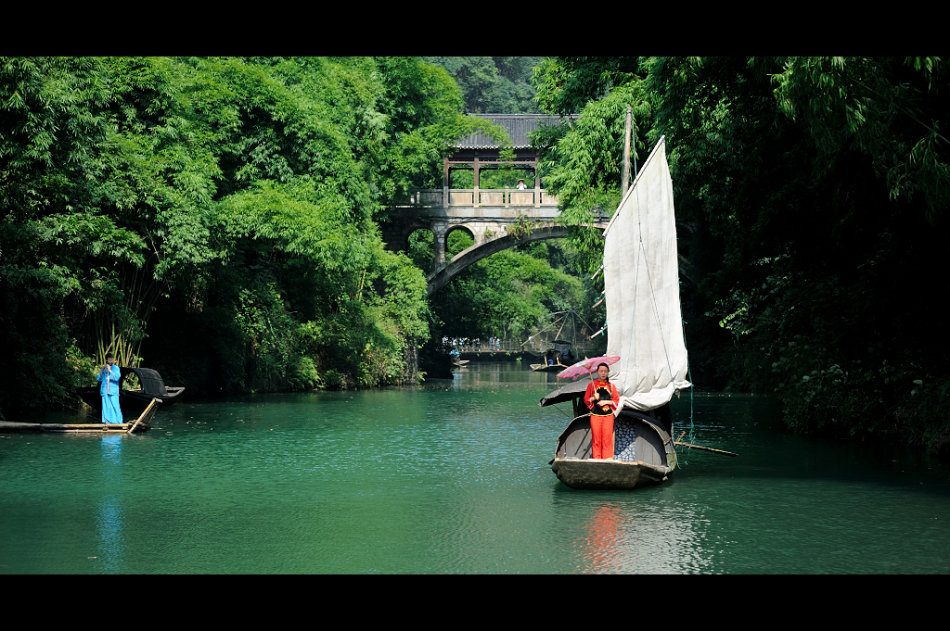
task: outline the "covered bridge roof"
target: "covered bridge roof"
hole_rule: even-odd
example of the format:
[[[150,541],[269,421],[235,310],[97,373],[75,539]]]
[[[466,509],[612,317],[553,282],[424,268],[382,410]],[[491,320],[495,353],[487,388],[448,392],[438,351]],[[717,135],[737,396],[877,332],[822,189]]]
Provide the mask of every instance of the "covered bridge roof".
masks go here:
[[[556,125],[568,120],[575,120],[577,116],[566,117],[536,114],[473,114],[507,129],[512,142],[512,147],[518,149],[531,147],[529,134],[544,125]],[[461,149],[498,149],[497,143],[487,135],[480,133],[459,140],[455,147]]]

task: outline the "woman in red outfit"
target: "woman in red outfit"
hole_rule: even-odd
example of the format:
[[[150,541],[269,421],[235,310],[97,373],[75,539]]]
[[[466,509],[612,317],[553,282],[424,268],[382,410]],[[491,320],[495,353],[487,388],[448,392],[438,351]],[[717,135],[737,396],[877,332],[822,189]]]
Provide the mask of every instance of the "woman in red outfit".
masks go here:
[[[608,381],[609,368],[606,363],[600,363],[597,368],[597,379],[590,382],[587,387],[584,400],[591,412],[590,418],[592,433],[592,459],[612,459],[614,450],[613,436],[614,420],[613,412],[619,404],[619,394],[616,387]]]

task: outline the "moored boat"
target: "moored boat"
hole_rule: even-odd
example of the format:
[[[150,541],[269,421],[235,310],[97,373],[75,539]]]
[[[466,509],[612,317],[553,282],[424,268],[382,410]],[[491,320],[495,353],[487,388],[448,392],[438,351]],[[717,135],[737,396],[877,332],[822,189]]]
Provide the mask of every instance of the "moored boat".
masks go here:
[[[165,385],[162,377],[159,372],[153,369],[136,367],[120,367],[121,375],[119,383],[120,408],[125,415],[138,415],[142,413],[153,399],[157,399],[165,407],[172,405],[180,398],[186,388],[180,386],[174,387]],[[101,410],[101,398],[98,385],[80,389],[80,395],[84,402],[91,406],[95,410]],[[130,389],[125,386],[130,375],[136,377],[139,383],[139,387]]]
[[[551,343],[551,348],[546,351],[542,356],[543,361],[539,363],[534,363],[530,364],[530,368],[536,372],[560,372],[567,368],[572,361],[571,346],[570,342],[563,340],[556,340]]]
[[[621,201],[605,231],[604,262],[603,267],[607,313],[607,355],[621,358],[610,367],[610,380],[619,391],[619,405],[614,416],[614,458],[601,460],[591,458],[590,413],[583,401],[587,379],[558,388],[540,401],[541,407],[570,400],[574,407],[574,417],[558,440],[551,469],[563,483],[573,488],[631,489],[665,481],[677,466],[669,401],[678,391],[689,388],[687,357],[680,310],[678,268],[672,186],[665,151],[665,138],[661,138]]]
[[[470,360],[465,359],[461,359],[460,351],[454,347],[449,353],[450,358],[452,365],[456,367],[460,367],[468,364]]]
[[[614,432],[614,458],[610,460],[591,460],[592,443],[590,417],[583,402],[586,382],[582,380],[561,387],[539,401],[541,407],[566,402],[572,403],[575,416],[559,437],[554,459],[549,463],[559,480],[568,486],[579,489],[628,489],[657,484],[666,480],[676,467],[676,453],[672,436],[672,418],[668,404],[648,413],[624,409],[615,417]]]

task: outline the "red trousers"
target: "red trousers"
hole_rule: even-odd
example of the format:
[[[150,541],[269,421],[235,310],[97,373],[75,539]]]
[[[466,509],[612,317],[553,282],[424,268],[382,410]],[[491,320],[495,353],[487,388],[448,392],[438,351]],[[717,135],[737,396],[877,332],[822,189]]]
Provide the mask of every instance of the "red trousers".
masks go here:
[[[592,434],[592,459],[612,459],[614,454],[614,417],[612,414],[603,416],[591,414],[590,419]]]

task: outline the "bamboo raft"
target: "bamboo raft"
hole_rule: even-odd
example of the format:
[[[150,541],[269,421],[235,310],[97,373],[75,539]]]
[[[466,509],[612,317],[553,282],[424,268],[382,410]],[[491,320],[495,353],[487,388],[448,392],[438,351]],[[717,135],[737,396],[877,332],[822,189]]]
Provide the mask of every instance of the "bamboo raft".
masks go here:
[[[0,432],[33,432],[42,433],[46,432],[96,434],[126,434],[147,432],[151,427],[151,423],[161,403],[159,399],[153,398],[142,413],[133,421],[129,422],[112,424],[99,422],[81,423],[48,423],[14,422],[0,421]]]

